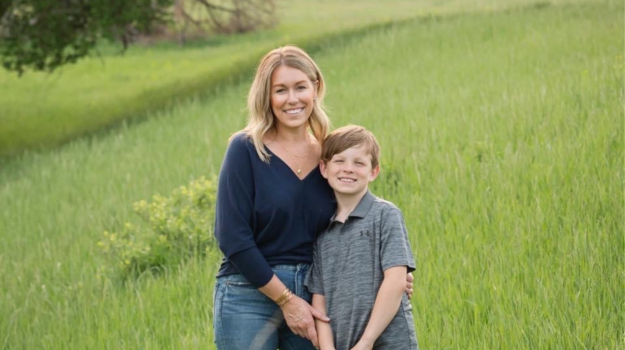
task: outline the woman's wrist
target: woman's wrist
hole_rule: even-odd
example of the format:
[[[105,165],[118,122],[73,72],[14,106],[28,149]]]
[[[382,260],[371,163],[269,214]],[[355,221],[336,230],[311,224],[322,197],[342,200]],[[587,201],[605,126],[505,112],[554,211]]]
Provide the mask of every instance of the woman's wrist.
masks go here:
[[[287,288],[285,288],[281,295],[275,300],[273,301],[280,307],[282,307],[283,306],[290,301],[293,296],[293,295],[292,291]]]

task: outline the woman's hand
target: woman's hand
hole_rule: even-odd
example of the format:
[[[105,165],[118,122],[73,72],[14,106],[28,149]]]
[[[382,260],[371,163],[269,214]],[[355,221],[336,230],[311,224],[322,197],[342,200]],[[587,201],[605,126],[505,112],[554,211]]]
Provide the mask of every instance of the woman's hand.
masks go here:
[[[406,287],[405,292],[407,295],[408,299],[411,299],[412,297],[413,291],[413,287],[414,277],[412,273],[408,273],[406,276]]]
[[[281,307],[285,320],[290,329],[298,336],[311,340],[315,348],[319,348],[318,338],[315,326],[315,318],[325,322],[329,322],[329,318],[314,308],[304,300],[295,295],[285,304]]]

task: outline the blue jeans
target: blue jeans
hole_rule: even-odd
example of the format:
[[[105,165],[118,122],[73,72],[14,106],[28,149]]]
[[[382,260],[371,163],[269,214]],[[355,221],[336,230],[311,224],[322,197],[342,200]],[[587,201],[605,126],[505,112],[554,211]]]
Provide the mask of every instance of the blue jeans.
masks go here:
[[[293,333],[287,325],[280,308],[270,299],[263,294],[240,274],[234,274],[218,277],[214,291],[214,306],[213,323],[215,335],[215,342],[218,350],[314,350],[312,342]],[[306,274],[310,266],[309,264],[298,264],[294,265],[278,265],[273,267],[274,273],[293,293],[310,303],[312,298],[310,294],[303,285]]]

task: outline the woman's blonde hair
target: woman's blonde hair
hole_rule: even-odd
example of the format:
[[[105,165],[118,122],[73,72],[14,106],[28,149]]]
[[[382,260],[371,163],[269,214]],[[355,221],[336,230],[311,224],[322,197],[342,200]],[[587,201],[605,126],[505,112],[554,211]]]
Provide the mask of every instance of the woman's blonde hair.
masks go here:
[[[313,109],[308,121],[308,125],[317,141],[322,145],[329,128],[329,119],[323,108],[323,100],[325,92],[325,83],[319,68],[306,52],[296,46],[285,46],[273,50],[266,54],[261,60],[249,93],[248,100],[249,118],[247,126],[243,129],[243,133],[250,137],[260,158],[265,162],[269,162],[270,156],[263,144],[263,137],[270,129],[275,127],[274,117],[271,105],[271,75],[279,66],[286,66],[297,69],[304,73],[316,87],[316,97],[313,102]]]

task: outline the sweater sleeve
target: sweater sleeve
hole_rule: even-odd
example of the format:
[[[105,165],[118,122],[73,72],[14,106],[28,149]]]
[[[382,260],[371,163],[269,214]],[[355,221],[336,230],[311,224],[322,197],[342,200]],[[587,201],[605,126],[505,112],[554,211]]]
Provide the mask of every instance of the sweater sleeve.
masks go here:
[[[257,287],[265,285],[273,277],[273,271],[256,245],[253,228],[254,222],[254,180],[251,155],[248,151],[247,139],[242,135],[237,135],[232,140],[227,151],[220,171],[216,205],[215,226],[214,232],[220,248],[227,259],[231,261],[240,273],[249,281]]]

